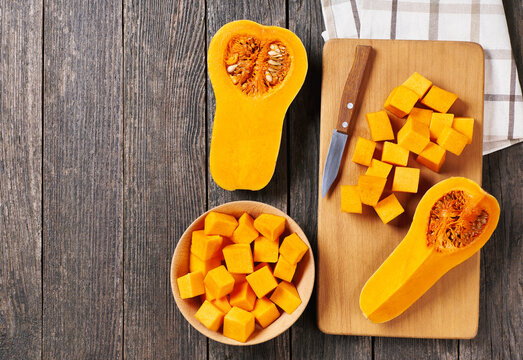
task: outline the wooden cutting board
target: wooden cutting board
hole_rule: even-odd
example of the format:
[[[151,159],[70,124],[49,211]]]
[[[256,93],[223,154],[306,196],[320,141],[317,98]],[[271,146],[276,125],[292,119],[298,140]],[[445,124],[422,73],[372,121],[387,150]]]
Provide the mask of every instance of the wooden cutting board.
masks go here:
[[[373,49],[362,88],[361,106],[353,122],[338,178],[327,196],[322,199],[320,187],[318,211],[318,251],[317,316],[319,328],[325,333],[336,334],[428,338],[472,338],[478,333],[480,258],[479,253],[446,274],[425,294],[402,315],[384,324],[374,324],[365,318],[359,308],[359,295],[364,284],[404,237],[410,225],[417,203],[428,188],[439,181],[452,176],[465,176],[481,184],[484,69],[484,55],[481,47],[475,43],[422,41],[341,39],[327,41],[323,51],[323,66],[319,171],[320,184],[331,135],[336,123],[343,87],[352,64],[356,44],[372,45]],[[357,184],[358,176],[366,171],[366,167],[350,162],[358,136],[371,138],[364,114],[382,110],[384,101],[391,90],[417,71],[442,88],[457,93],[459,98],[448,112],[475,118],[473,143],[468,145],[459,157],[449,153],[439,175],[417,163],[411,153],[408,166],[421,168],[419,194],[395,193],[405,209],[405,213],[387,225],[382,223],[371,207],[364,206],[363,215],[342,213],[340,209],[340,185]],[[395,133],[405,121],[390,115]],[[390,193],[390,175],[386,190]],[[374,156],[381,153],[381,144]]]

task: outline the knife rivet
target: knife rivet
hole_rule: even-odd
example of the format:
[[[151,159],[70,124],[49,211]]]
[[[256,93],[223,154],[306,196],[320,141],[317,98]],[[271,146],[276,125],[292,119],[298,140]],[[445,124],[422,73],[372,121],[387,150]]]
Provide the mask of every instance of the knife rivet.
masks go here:
[[[343,128],[347,128],[348,127],[348,123],[347,122],[343,122],[342,125]]]
[[[349,102],[347,105],[348,110],[349,109],[353,109],[353,105],[354,107],[353,103]]]

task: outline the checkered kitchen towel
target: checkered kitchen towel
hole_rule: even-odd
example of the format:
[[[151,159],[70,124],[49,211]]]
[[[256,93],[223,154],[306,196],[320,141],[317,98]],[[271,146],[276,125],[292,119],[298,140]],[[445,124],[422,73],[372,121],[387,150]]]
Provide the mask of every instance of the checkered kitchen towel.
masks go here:
[[[485,93],[484,116],[484,140],[483,153],[487,154],[506,147],[523,140],[523,99],[515,63],[513,58],[502,0],[321,0],[325,25],[327,30],[322,34],[325,40],[336,38],[400,39],[419,40],[445,40],[472,41],[481,44],[485,53]]]

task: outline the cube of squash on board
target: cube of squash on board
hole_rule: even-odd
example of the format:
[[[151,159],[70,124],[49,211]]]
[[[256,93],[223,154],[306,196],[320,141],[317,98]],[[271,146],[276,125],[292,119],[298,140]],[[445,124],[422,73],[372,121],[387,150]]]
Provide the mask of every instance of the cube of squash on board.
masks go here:
[[[288,261],[284,257],[280,255],[279,259],[275,266],[273,274],[275,277],[283,280],[289,282],[291,282],[297,267],[297,264],[293,264]]]
[[[424,124],[415,120],[407,120],[403,127],[399,130],[398,135],[398,144],[408,150],[418,154],[421,152],[430,141],[430,135],[429,128]]]
[[[295,233],[285,237],[279,249],[279,253],[288,261],[293,264],[297,264],[303,257],[307,252],[309,248],[307,244]]]
[[[177,283],[180,296],[182,299],[191,298],[205,293],[204,284],[204,278],[202,272],[192,272],[178,278],[177,279]]]
[[[258,298],[264,297],[266,295],[271,291],[276,288],[278,284],[271,271],[268,266],[265,266],[260,269],[246,276],[246,279]]]
[[[385,178],[387,178],[393,166],[390,164],[381,161],[376,159],[372,159],[371,164],[367,169],[365,175],[375,176]],[[342,197],[343,199],[343,194]]]
[[[257,322],[264,328],[268,326],[278,318],[280,314],[275,304],[269,300],[265,297],[264,297],[257,300],[253,311],[252,312]]]
[[[418,96],[418,100],[422,98],[427,92],[432,85],[432,82],[416,72],[414,72],[402,85],[406,87],[415,92]]]
[[[203,275],[205,277],[209,270],[213,269],[221,265],[221,260],[219,256],[206,260],[202,260],[197,256],[190,252],[189,263],[189,272],[196,272],[200,271]]]
[[[244,213],[238,220],[238,227],[234,231],[232,235],[231,240],[235,243],[245,243],[249,244],[257,238],[259,234],[257,230],[255,229],[254,225],[254,221],[252,217],[248,213]]]
[[[452,114],[433,113],[432,116],[430,125],[429,130],[430,128],[430,136],[431,140],[436,141],[445,127],[452,127],[454,119],[454,115]]]
[[[205,235],[203,230],[192,231],[192,238],[191,243],[190,252],[198,257],[202,260],[208,260],[214,257],[219,256],[221,247],[223,241],[223,237],[219,235]]]
[[[400,145],[389,142],[384,142],[382,152],[382,156],[381,161],[395,165],[404,166],[408,164],[409,155],[409,151]]]
[[[396,167],[394,176],[393,180],[392,189],[393,192],[402,192],[417,193],[418,189],[420,174],[420,169],[418,168],[400,167]]]
[[[225,260],[226,265],[229,272],[239,274],[245,274],[253,272],[253,257],[250,244],[232,244],[222,249]]]
[[[450,92],[438,87],[438,86],[433,85],[428,92],[421,101],[421,103],[432,109],[441,113],[446,113],[457,99],[459,97],[455,94]]]
[[[360,137],[359,136],[353,154],[352,161],[358,164],[369,166],[371,162],[376,146],[376,142]]]
[[[259,233],[265,237],[274,241],[278,239],[283,232],[285,228],[285,218],[280,216],[269,214],[262,214],[256,218],[254,222],[254,226]]]
[[[468,140],[467,144],[471,144],[473,135],[474,122],[474,118],[468,117],[455,117],[451,127],[455,129],[455,130],[466,136]]]
[[[402,85],[401,85],[392,90],[392,91],[386,100],[384,106],[385,109],[397,116],[401,118],[409,114],[419,98],[417,94],[412,90]]]
[[[438,172],[443,164],[445,160],[446,156],[446,150],[440,146],[434,143],[430,142],[422,152],[417,156],[416,161],[425,166],[433,171]]]
[[[409,114],[407,121],[410,120],[415,120],[420,122],[424,124],[428,127],[430,126],[430,122],[432,117],[433,110],[414,107]]]
[[[213,294],[215,298],[220,298],[232,292],[234,285],[235,281],[231,274],[227,271],[226,267],[222,265],[218,267],[209,271],[205,277],[204,280],[205,287],[209,292]]]
[[[374,208],[376,212],[382,221],[382,222],[386,224],[404,212],[404,210],[394,194],[392,194],[380,201]]]
[[[285,281],[281,281],[269,299],[281,308],[287,313],[292,314],[301,303],[301,299],[298,292],[293,284]]]
[[[237,227],[238,223],[235,217],[231,215],[216,212],[212,211],[205,218],[204,231],[206,235],[221,235],[227,237],[231,237],[234,231]]]
[[[265,262],[274,263],[278,261],[278,256],[279,242],[268,239],[260,235],[254,242],[254,262]]]
[[[246,342],[250,335],[254,332],[255,326],[255,319],[253,314],[249,312],[238,307],[232,307],[232,309],[225,315],[223,323],[223,332],[224,336],[228,337],[235,340],[242,342]]]
[[[246,281],[235,286],[233,290],[230,295],[230,305],[239,307],[247,311],[252,311],[256,300],[256,296],[254,292],[250,286]]]
[[[460,155],[467,144],[468,138],[464,135],[453,129],[449,127],[445,127],[438,138],[437,142],[441,147],[450,152],[456,155]]]
[[[385,186],[387,179],[385,178],[378,177],[366,175],[360,175],[358,181],[358,185],[361,201],[364,204],[368,205],[373,206],[377,204],[381,196]]]
[[[371,135],[372,141],[394,140],[394,133],[391,125],[390,120],[386,112],[382,110],[377,112],[369,113],[365,114]]]
[[[232,309],[230,308],[232,308],[230,304],[227,296],[224,296],[224,297],[211,301],[212,304],[219,309],[225,314]]]
[[[340,187],[341,191],[341,211],[349,213],[357,213],[362,214],[362,204],[360,199],[359,190],[357,185],[343,185]]]
[[[224,317],[226,313],[223,312],[217,307],[207,300],[203,302],[203,303],[195,314],[196,319],[198,319],[204,326],[213,331],[218,331],[223,322]]]

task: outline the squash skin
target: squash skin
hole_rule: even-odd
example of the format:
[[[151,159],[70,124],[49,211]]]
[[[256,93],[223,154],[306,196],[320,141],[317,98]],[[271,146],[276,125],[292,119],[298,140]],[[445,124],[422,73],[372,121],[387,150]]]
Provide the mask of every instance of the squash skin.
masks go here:
[[[360,295],[360,307],[364,315],[374,323],[380,323],[388,321],[400,315],[428,290],[431,286],[447,272],[469,258],[480,249],[489,239],[496,227],[499,219],[500,209],[497,200],[472,181],[461,177],[453,177],[440,182],[427,191],[419,203],[414,215],[412,224],[406,236],[391,254],[365,284]],[[447,252],[437,251],[434,247],[430,247],[426,244],[429,215],[434,203],[447,193],[454,190],[462,190],[472,196],[472,207],[486,210],[488,214],[488,220],[481,234],[471,243],[467,246]]]
[[[301,40],[289,30],[273,26],[264,26],[248,20],[242,20],[229,23],[220,28],[211,40],[208,52],[208,69],[216,100],[216,108],[211,139],[210,160],[210,171],[215,182],[225,190],[245,189],[250,190],[260,190],[268,184],[274,173],[281,141],[283,123],[286,111],[302,86],[307,72],[307,55]],[[285,44],[292,59],[292,63],[284,80],[275,88],[265,94],[250,96],[243,94],[230,80],[223,63],[224,52],[231,37],[239,34],[248,34],[261,39],[275,39]]]

